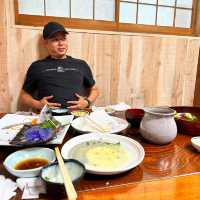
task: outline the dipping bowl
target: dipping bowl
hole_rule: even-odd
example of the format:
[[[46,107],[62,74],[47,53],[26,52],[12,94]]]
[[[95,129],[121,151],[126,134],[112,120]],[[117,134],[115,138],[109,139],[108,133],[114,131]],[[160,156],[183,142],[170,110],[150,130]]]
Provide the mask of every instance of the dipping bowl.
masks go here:
[[[47,193],[54,197],[62,197],[66,196],[65,188],[64,185],[61,173],[59,167],[58,162],[55,162],[43,168],[40,175],[41,179],[45,182]],[[78,160],[72,159],[65,159],[64,161],[65,165],[67,168],[73,184],[76,186],[84,175],[86,171],[84,165],[80,162]]]
[[[191,140],[192,145],[196,150],[200,152],[200,136],[196,137],[192,137]]]
[[[60,107],[62,108],[51,109],[51,112],[53,116],[58,116],[69,115],[69,110],[66,108],[64,108]]]
[[[144,110],[142,109],[127,109],[125,112],[125,116],[127,121],[131,124],[131,126],[135,128],[139,128],[140,127],[140,123],[144,115]]]
[[[15,168],[17,164],[23,161],[34,158],[44,159],[48,161],[48,163],[51,163],[55,161],[55,155],[53,150],[48,148],[39,147],[36,147],[32,148],[28,148],[21,150],[15,152],[11,154],[5,159],[4,163],[3,163],[8,172],[15,176],[20,177],[34,177],[39,175],[42,168],[43,167],[36,167],[38,168],[20,170],[16,169]]]
[[[176,124],[177,124],[178,132],[179,133],[180,133],[193,136],[200,136],[200,107],[180,106],[176,106],[174,107],[170,107],[175,110],[176,110],[177,113],[189,113],[197,117],[197,119],[192,121],[185,120],[181,118],[175,118]]]

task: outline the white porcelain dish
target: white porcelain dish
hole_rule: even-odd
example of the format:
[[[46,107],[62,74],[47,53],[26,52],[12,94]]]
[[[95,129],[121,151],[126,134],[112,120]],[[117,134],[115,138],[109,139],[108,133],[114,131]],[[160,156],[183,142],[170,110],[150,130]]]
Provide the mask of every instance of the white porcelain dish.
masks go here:
[[[17,163],[24,160],[34,158],[42,158],[48,160],[48,162],[49,164],[55,161],[55,155],[53,150],[48,148],[36,147],[32,148],[28,148],[21,150],[15,152],[11,154],[5,159],[4,163],[3,163],[8,172],[15,176],[20,177],[33,177],[38,176],[42,167],[34,168],[35,169],[20,170],[16,170],[15,167]]]
[[[30,116],[23,116],[23,119],[22,116],[14,114],[8,114],[1,119],[0,120],[0,146],[15,146],[12,144],[10,144],[10,142],[16,135],[22,127],[22,125],[20,125],[20,126],[8,129],[1,129],[3,123],[7,125],[10,125],[16,122],[19,123],[23,122],[23,120],[27,118],[29,119]],[[60,122],[64,127],[60,130],[56,137],[49,141],[47,144],[60,144],[62,143],[67,132],[74,117],[73,115],[66,115],[62,116],[54,116],[54,118]],[[13,123],[12,121],[12,117],[15,121]],[[10,123],[6,123],[7,120]],[[2,123],[1,121],[2,119]]]
[[[99,132],[102,133],[96,129],[89,126],[87,124],[84,118],[85,117],[79,117],[72,121],[71,126],[77,131],[83,133],[95,132]],[[124,130],[128,127],[129,123],[125,120],[117,117],[111,116],[110,116],[114,121],[115,119],[115,123],[111,124],[111,129],[109,131],[105,132],[106,134],[109,133],[116,133],[120,132]]]
[[[137,166],[143,161],[145,153],[143,147],[136,141],[128,137],[123,136],[114,134],[108,134],[92,133],[88,133],[90,134],[86,134],[75,137],[66,142],[63,146],[61,152],[62,156],[66,159],[73,158],[71,155],[71,150],[76,146],[86,142],[93,141],[103,141],[111,143],[111,144],[116,143],[120,143],[120,144],[126,151],[129,155],[129,159],[128,160],[125,164],[123,162],[119,167],[112,169],[105,169],[92,166],[91,166],[86,163],[82,163],[85,165],[86,169],[87,172],[92,174],[109,175],[119,174],[127,171]]]
[[[106,113],[111,114],[115,112],[116,111],[112,108],[111,104],[110,106],[103,106],[105,107],[101,106],[103,107],[92,106],[92,111],[104,110]]]
[[[191,142],[194,148],[198,150],[200,153],[200,136],[196,136],[198,137],[193,137],[191,138]]]

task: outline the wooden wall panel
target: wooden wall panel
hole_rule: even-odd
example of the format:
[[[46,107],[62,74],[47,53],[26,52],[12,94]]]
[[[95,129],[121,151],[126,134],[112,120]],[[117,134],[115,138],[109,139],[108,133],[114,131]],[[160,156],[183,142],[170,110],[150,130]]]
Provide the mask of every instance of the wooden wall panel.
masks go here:
[[[196,18],[197,16],[196,20],[195,29],[195,33],[198,35],[200,35],[200,1],[198,0],[197,1],[197,11],[196,14],[197,14]]]
[[[117,35],[104,35],[96,34],[95,39],[95,66],[97,83],[100,89],[101,93],[101,95],[97,103],[102,104],[109,104],[116,103],[117,101],[118,92],[117,88],[119,83],[118,78],[119,80],[119,44],[119,36]]]
[[[26,72],[31,63],[37,59],[35,58],[41,58],[47,55],[46,51],[44,51],[44,49],[41,43],[41,34],[39,30],[21,29],[16,29],[12,28],[11,33],[9,39],[9,47],[8,66],[9,80],[10,90],[11,100],[12,98],[11,106],[12,110],[15,110],[16,108],[17,103],[19,94],[25,75]]]
[[[6,13],[6,6],[4,0],[0,5],[0,46],[0,111],[3,112],[10,110],[10,101],[11,103],[10,94],[9,96],[10,92],[8,82],[8,73],[7,68],[8,64],[7,59],[8,55],[7,53],[8,49],[7,40],[7,32]]]
[[[143,97],[144,92],[143,88],[141,86],[141,77],[143,73],[143,65],[141,61],[142,61],[143,51],[143,42],[142,37],[137,36],[135,37],[125,36],[121,36],[120,39],[120,71],[118,89],[118,97],[119,101],[123,101],[128,102],[132,105],[138,106],[139,105],[143,105],[144,95]]]
[[[124,33],[118,34],[106,32],[94,32],[90,31],[86,32],[79,30],[74,31],[69,30],[70,33],[68,37],[69,43],[69,49],[68,54],[78,58],[85,59],[91,67],[100,90],[101,94],[96,103],[100,105],[114,104],[120,102],[124,102],[134,107],[152,106],[159,105],[193,105],[197,67],[200,39],[198,38],[174,36],[152,35],[142,34],[128,34]],[[29,27],[23,26],[17,26],[14,24],[12,0],[7,1],[3,0],[4,4],[0,5],[7,13],[0,18],[0,36],[1,40],[0,47],[0,83],[0,112],[5,111],[16,111],[19,92],[23,82],[27,69],[32,62],[38,59],[45,57],[47,53],[42,44],[41,38],[42,28]]]
[[[169,41],[167,38],[163,38],[161,41],[161,45],[158,64],[160,67],[160,71],[159,84],[160,86],[158,92],[160,95],[160,104],[163,105],[168,105],[172,104],[171,100],[172,101],[174,89],[173,86],[175,83],[175,73],[176,67],[175,67],[176,49],[176,45],[177,39],[173,38],[172,37]],[[159,52],[159,51],[157,52],[158,54]]]
[[[169,105],[189,105],[194,96],[194,88],[196,68],[190,66],[196,66],[197,62],[199,43],[198,41],[185,39],[162,37],[150,37],[146,36],[142,37],[136,37],[122,36],[121,57],[122,76],[121,77],[120,91],[123,91],[122,95],[133,106]],[[185,96],[186,92],[189,96]],[[194,55],[191,55],[192,51]]]
[[[187,58],[185,66],[184,81],[184,92],[183,97],[186,93],[188,95],[187,100],[185,99],[183,99],[183,104],[187,105],[187,101],[189,102],[193,102],[196,94],[195,90],[195,86],[197,78],[197,67],[196,69],[191,66],[197,65],[195,66],[200,67],[198,64],[199,56],[199,43],[196,41],[190,40],[189,42],[188,40],[187,51]],[[193,90],[190,89],[193,88]]]

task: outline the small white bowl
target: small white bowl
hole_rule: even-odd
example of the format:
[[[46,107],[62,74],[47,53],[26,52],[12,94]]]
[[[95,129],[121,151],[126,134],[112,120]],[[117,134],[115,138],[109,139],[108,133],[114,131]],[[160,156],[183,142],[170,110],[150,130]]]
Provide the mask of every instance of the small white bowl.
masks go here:
[[[48,160],[48,164],[49,164],[55,161],[55,155],[53,150],[48,148],[36,147],[32,148],[29,148],[17,151],[11,154],[5,159],[4,163],[3,163],[8,172],[15,176],[20,177],[34,177],[39,175],[42,168],[43,167],[32,168],[34,169],[20,170],[16,170],[15,168],[17,163],[18,163],[21,161],[33,158],[42,158]]]
[[[48,194],[53,198],[51,199],[61,199],[62,197],[66,197],[65,186],[64,188],[63,178],[58,165],[58,162],[55,162],[43,168],[41,171],[40,177],[44,182],[46,186],[46,190]],[[64,161],[65,167],[67,168],[73,184],[76,186],[85,174],[86,170],[83,164],[77,160],[73,159],[67,159],[65,160]]]
[[[200,153],[200,136],[196,136],[198,137],[193,137],[191,138],[191,142],[194,148],[196,148]]]

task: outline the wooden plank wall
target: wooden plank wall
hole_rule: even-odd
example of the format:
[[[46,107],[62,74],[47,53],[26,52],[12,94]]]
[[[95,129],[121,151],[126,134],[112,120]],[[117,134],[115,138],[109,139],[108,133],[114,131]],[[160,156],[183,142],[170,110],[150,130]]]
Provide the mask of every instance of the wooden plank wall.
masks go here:
[[[7,30],[6,11],[6,5],[5,1],[2,1],[0,5],[0,112],[5,112],[10,110],[11,100],[10,92],[8,82],[8,71],[7,69],[8,63],[7,56],[8,58],[7,50],[8,52],[7,37]]]
[[[193,105],[196,106],[200,106],[200,52],[199,50],[199,55],[198,64],[197,71],[196,80],[195,87],[194,98]]]
[[[195,28],[195,33],[198,35],[200,35],[200,1],[197,1],[197,14]]]
[[[69,55],[87,60],[92,69],[102,95],[98,98],[97,105],[101,105],[114,104],[120,102],[124,102],[134,107],[162,105],[191,105],[193,104],[197,65],[200,42],[198,38],[172,36],[137,34],[127,34],[123,33],[119,34],[104,32],[81,31],[69,30]],[[17,26],[14,23],[13,7],[12,0],[8,1],[4,0],[5,5],[1,3],[0,8],[6,10],[8,17],[2,16],[7,22],[0,21],[3,30],[7,26],[7,34],[1,35],[5,39],[2,44],[6,46],[8,54],[1,52],[5,47],[0,46],[1,53],[0,66],[0,70],[8,74],[0,78],[1,83],[0,90],[0,112],[5,111],[15,111],[17,108],[17,102],[20,89],[27,69],[31,62],[48,54],[42,46],[41,37],[41,28]],[[1,87],[8,88],[4,91]]]

